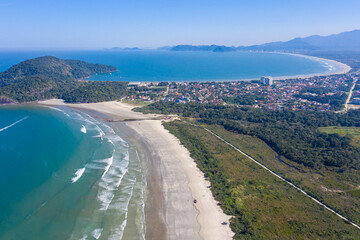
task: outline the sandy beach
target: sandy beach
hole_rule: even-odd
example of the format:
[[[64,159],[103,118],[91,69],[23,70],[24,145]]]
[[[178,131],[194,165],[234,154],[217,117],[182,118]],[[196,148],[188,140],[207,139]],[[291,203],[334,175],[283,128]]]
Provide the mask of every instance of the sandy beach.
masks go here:
[[[314,60],[320,62],[321,62],[333,69],[333,70],[327,73],[317,73],[305,75],[289,76],[287,76],[273,77],[274,80],[283,80],[299,78],[307,78],[317,76],[327,76],[331,75],[344,74],[348,73],[351,69],[351,67],[346,64],[333,60],[318,57],[307,55],[292,53],[287,53],[273,52],[279,54],[283,54],[297,56]]]
[[[147,228],[146,235],[147,239],[225,239],[232,239],[233,234],[228,224],[222,225],[223,221],[228,223],[231,217],[224,214],[213,197],[209,187],[210,183],[206,181],[202,172],[197,168],[196,164],[185,147],[181,145],[178,139],[167,131],[161,124],[161,115],[151,114],[144,114],[131,111],[133,106],[115,101],[111,102],[84,104],[65,104],[60,100],[47,100],[39,103],[53,106],[64,105],[78,109],[99,112],[108,115],[110,123],[121,131],[127,131],[131,141],[137,147],[139,155],[149,168],[147,174],[149,197],[146,203],[146,224]],[[129,118],[133,121],[121,121]],[[197,202],[193,203],[195,198]]]

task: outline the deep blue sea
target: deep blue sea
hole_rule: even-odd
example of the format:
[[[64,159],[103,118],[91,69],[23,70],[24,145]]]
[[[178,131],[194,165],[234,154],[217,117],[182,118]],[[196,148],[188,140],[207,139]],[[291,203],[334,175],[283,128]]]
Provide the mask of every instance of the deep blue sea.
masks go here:
[[[144,239],[144,188],[145,184],[139,160],[133,149],[110,127],[86,114],[65,107],[17,106],[0,106],[0,239],[138,239]]]
[[[132,81],[206,81],[258,79],[262,76],[270,76],[275,77],[304,75],[321,73],[322,74],[336,71],[337,66],[331,66],[322,61],[307,58],[293,55],[274,53],[246,52],[227,52],[223,53],[207,52],[184,52],[162,51],[149,50],[137,51],[103,51],[54,51],[0,52],[0,71],[4,71],[13,65],[27,59],[42,56],[49,55],[65,59],[73,59],[82,60],[93,63],[97,63],[113,65],[119,69],[117,73],[95,75],[90,78],[91,80]]]

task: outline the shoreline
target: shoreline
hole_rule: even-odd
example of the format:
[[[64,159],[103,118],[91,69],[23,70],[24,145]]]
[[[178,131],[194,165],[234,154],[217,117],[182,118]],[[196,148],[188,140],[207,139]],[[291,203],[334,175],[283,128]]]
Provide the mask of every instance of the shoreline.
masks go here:
[[[181,145],[178,139],[167,131],[162,125],[162,120],[154,120],[160,114],[144,114],[130,111],[134,106],[117,102],[109,102],[86,104],[66,104],[59,100],[46,100],[38,103],[44,105],[56,106],[63,105],[80,110],[97,112],[110,116],[111,124],[120,130],[128,127],[131,137],[130,142],[135,145],[139,151],[139,155],[149,168],[146,177],[148,181],[149,198],[145,205],[146,235],[148,239],[232,239],[233,234],[228,224],[223,226],[221,222],[229,222],[231,216],[225,215],[215,200],[209,188],[210,183],[205,180],[204,175],[197,167],[195,161],[191,158],[187,149]],[[135,119],[135,121],[117,122],[126,119]],[[192,203],[195,198],[197,203]]]
[[[301,54],[295,53],[289,53],[273,52],[271,53],[283,54],[301,57],[311,59],[325,64],[330,66],[334,66],[338,68],[338,70],[334,72],[326,73],[319,73],[303,75],[289,76],[287,76],[273,77],[273,80],[283,80],[296,79],[301,79],[318,76],[325,76],[338,75],[345,74],[351,71],[352,68],[346,64],[333,60],[314,56]]]
[[[335,60],[329,59],[308,55],[296,53],[278,52],[258,52],[261,53],[265,53],[278,54],[294,56],[305,58],[315,61],[320,62],[328,66],[335,68],[335,70],[333,71],[322,73],[314,73],[308,74],[277,76],[271,78],[277,81],[281,80],[302,79],[319,76],[326,76],[346,74],[352,70],[350,66],[344,63]],[[253,81],[260,80],[261,76],[257,78],[223,79],[216,79],[210,80],[212,79],[190,80],[182,80],[164,81],[172,84],[172,82],[179,83],[202,82],[224,82],[247,81]],[[126,81],[130,83],[134,82],[145,83],[154,83],[165,82],[163,81],[143,81]],[[88,81],[101,81],[99,80],[92,80],[88,79]],[[255,52],[253,51],[243,51],[246,52]],[[240,52],[242,51],[237,51]]]

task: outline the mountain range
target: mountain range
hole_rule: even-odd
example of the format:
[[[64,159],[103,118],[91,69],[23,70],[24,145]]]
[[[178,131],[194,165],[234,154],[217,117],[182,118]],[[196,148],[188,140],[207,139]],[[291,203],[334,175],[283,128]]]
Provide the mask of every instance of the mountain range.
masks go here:
[[[327,36],[323,36],[315,35],[303,38],[296,38],[289,41],[282,41],[267,43],[259,45],[232,47],[234,46],[226,47],[228,46],[210,45],[202,45],[198,46],[190,45],[179,45],[171,47],[166,49],[173,51],[209,51],[218,52],[241,51],[273,51],[296,52],[308,51],[325,50],[345,50],[360,51],[360,30],[354,30],[352,31],[344,32]]]

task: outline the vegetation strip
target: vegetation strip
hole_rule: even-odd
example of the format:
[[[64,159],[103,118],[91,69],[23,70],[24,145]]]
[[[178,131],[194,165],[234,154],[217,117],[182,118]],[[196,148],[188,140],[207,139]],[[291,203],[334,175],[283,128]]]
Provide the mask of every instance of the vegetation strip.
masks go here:
[[[329,207],[310,195],[306,192],[292,183],[288,181],[259,162],[258,161],[242,151],[238,148],[229,142],[219,136],[210,130],[204,127],[184,121],[182,121],[193,126],[197,127],[202,128],[217,138],[233,148],[237,151],[251,160],[261,167],[269,172],[273,175],[285,182],[305,195],[314,201],[318,204],[322,206],[326,209],[338,216],[340,218],[346,221],[355,227],[359,229],[360,229],[360,226],[356,224]]]

